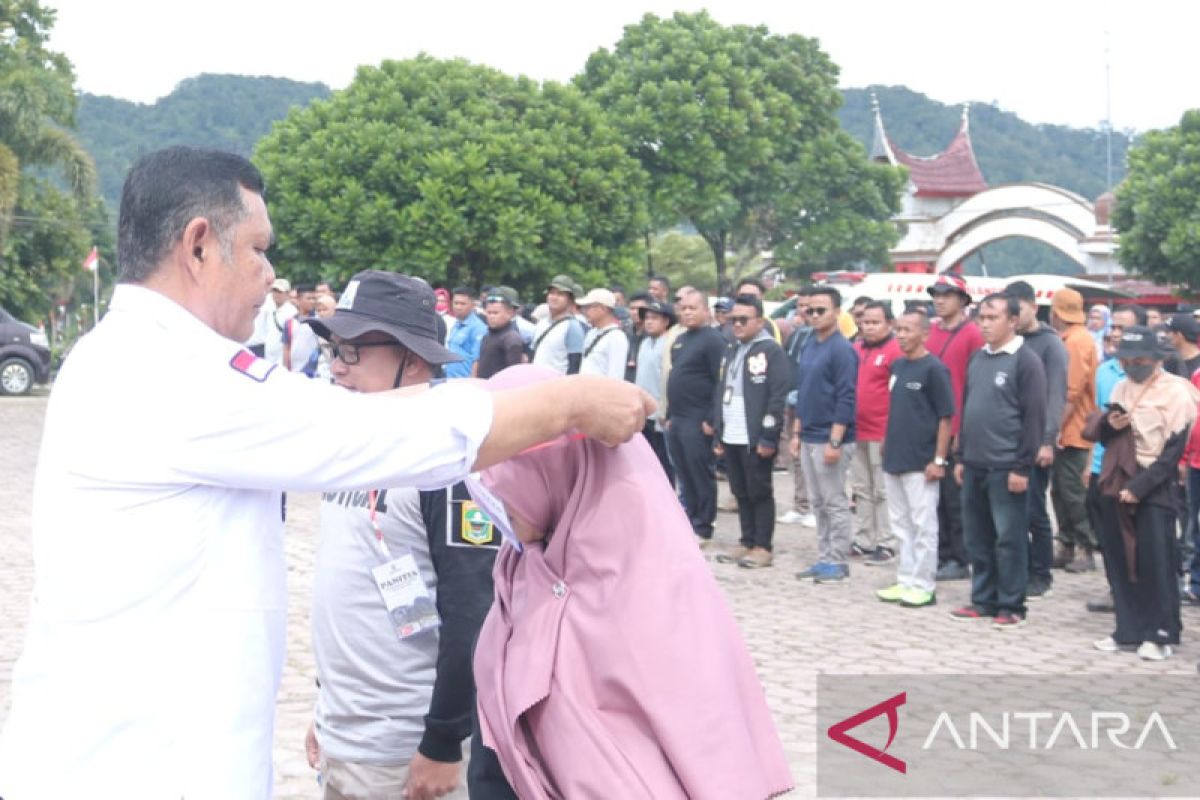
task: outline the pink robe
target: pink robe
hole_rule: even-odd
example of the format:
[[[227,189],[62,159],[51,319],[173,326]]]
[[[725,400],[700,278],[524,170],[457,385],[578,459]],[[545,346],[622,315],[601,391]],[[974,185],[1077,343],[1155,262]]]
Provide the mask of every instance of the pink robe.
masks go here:
[[[521,799],[575,798],[758,800],[787,792],[793,784],[754,666],[725,598],[698,549],[690,525],[648,444],[639,436],[614,450],[592,440],[564,438],[484,472],[484,484],[539,530],[552,531],[547,542],[501,549],[494,573],[496,598],[481,631],[474,662],[482,740],[496,752],[510,784]],[[496,388],[527,384],[553,375],[540,367],[512,367],[491,380]]]

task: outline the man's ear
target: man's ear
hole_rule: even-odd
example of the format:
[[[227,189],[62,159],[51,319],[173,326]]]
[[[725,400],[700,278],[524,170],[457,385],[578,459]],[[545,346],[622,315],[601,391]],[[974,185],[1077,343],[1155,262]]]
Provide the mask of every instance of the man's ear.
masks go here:
[[[194,217],[185,227],[181,240],[183,260],[190,275],[195,279],[204,265],[205,260],[213,256],[214,239],[212,227],[207,219],[203,217]]]

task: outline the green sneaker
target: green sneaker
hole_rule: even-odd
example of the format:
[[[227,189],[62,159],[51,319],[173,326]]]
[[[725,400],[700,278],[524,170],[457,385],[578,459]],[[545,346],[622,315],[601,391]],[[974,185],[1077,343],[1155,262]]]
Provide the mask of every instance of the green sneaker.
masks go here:
[[[907,587],[903,592],[899,599],[899,603],[905,607],[916,608],[936,604],[936,597],[935,593],[912,587]]]
[[[885,602],[900,602],[908,590],[900,584],[896,584],[876,591],[876,596],[881,600]]]

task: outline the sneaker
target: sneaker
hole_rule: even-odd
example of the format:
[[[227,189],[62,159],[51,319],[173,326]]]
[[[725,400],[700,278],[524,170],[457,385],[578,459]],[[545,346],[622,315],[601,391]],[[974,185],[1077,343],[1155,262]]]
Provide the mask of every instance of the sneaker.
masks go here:
[[[1001,611],[995,617],[993,621],[993,627],[1000,630],[1013,629],[1023,626],[1026,622],[1024,615],[1015,612]]]
[[[864,557],[873,553],[873,551],[861,546],[856,543],[852,543],[849,549],[849,555],[852,557]]]
[[[1087,601],[1085,605],[1087,611],[1094,613],[1112,613],[1115,609],[1111,594],[1102,599],[1092,600]]]
[[[1073,546],[1060,546],[1053,558],[1052,565],[1052,569],[1064,569],[1069,564],[1073,562],[1075,558],[1075,551]]]
[[[819,571],[826,567],[831,566],[822,562],[816,562],[802,571],[795,573],[795,577],[800,580],[811,579],[815,577]]]
[[[971,575],[969,568],[953,560],[949,560],[938,568],[935,578],[938,581],[945,581],[969,579]]]
[[[737,563],[750,552],[750,548],[743,545],[739,545],[728,549],[716,556],[715,560],[720,563]]]
[[[1097,570],[1093,553],[1089,550],[1083,550],[1070,563],[1066,564],[1064,568],[1067,573],[1077,574],[1091,572]]]
[[[1148,641],[1144,641],[1138,648],[1136,652],[1141,659],[1151,661],[1163,661],[1170,657],[1173,653],[1173,649],[1171,645],[1161,645]]]
[[[1041,580],[1031,579],[1027,587],[1026,594],[1026,599],[1031,601],[1043,599],[1051,597],[1053,593],[1050,582]]]
[[[698,535],[695,536],[698,545],[701,550],[708,550],[713,543],[711,537],[705,537]]]
[[[876,591],[876,595],[881,601],[888,602],[900,602],[907,588],[899,584],[896,584]]]
[[[817,523],[815,515],[810,512],[808,512],[801,515],[801,518],[799,524],[804,527],[815,528]]]
[[[1182,602],[1187,605],[1200,606],[1200,590],[1194,589],[1185,589],[1181,594]]]
[[[936,597],[935,593],[914,587],[907,587],[900,600],[900,605],[904,607],[913,608],[917,608],[936,604]]]
[[[753,548],[737,562],[740,567],[751,569],[770,567],[773,562],[773,558],[772,553],[764,548]]]
[[[848,565],[842,564],[825,564],[814,574],[813,579],[815,583],[842,583],[849,577],[849,570]]]
[[[794,509],[790,509],[783,514],[777,517],[777,522],[781,524],[799,524],[805,516],[803,513]]]
[[[1111,635],[1104,638],[1093,642],[1093,646],[1097,651],[1113,653],[1120,651],[1119,645]]]
[[[951,617],[955,619],[964,621],[985,619],[995,616],[988,613],[982,608],[973,605],[969,605],[954,609],[950,613]]]
[[[864,560],[864,565],[869,566],[878,566],[890,564],[895,559],[895,554],[892,549],[884,546],[879,546],[869,555]]]

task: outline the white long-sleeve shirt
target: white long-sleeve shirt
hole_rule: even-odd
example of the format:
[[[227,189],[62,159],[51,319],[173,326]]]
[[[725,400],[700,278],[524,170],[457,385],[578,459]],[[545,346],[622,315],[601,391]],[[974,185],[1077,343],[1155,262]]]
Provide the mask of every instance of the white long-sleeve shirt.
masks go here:
[[[439,487],[466,476],[492,423],[489,395],[469,385],[446,385],[409,400],[356,394],[279,369],[216,333],[168,298],[138,286],[120,285],[105,319],[76,346],[57,379],[48,406],[33,503],[34,595],[25,648],[14,669],[11,712],[0,740],[0,796],[15,799],[82,797],[266,800],[271,795],[273,722],[285,642],[286,597],[281,490],[363,489],[379,486]]]

